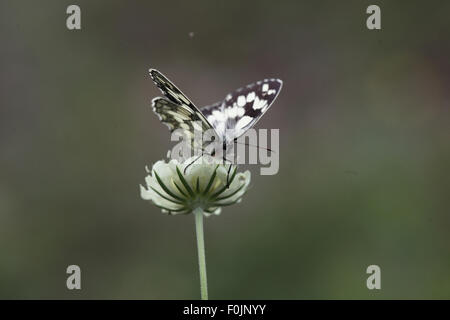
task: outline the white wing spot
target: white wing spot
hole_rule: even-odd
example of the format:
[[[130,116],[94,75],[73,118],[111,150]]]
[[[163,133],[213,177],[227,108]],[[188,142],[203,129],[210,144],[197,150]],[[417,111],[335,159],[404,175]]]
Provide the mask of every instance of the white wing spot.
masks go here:
[[[193,121],[191,122],[194,129],[194,130],[198,131],[202,131],[203,130],[201,124],[200,125],[199,121]]]
[[[236,124],[236,130],[240,130],[242,129],[250,123],[253,119],[252,117],[248,116],[243,116]]]
[[[218,122],[222,122],[226,121],[226,116],[221,112],[217,110],[214,110],[212,114]]]
[[[264,92],[268,91],[269,87],[269,86],[266,82],[262,87],[262,91]]]
[[[261,99],[260,99],[257,97],[256,97],[253,103],[252,109],[253,108],[255,110],[261,109],[262,108],[267,104],[267,100]]]
[[[237,100],[237,104],[239,107],[243,107],[246,103],[246,99],[245,96],[241,95],[240,95]]]
[[[181,122],[189,120],[189,117],[187,115],[175,112],[171,110],[166,112],[171,115],[175,118],[176,121]]]
[[[250,92],[247,96],[246,100],[248,103],[253,101],[255,98],[255,92]]]
[[[226,109],[227,115],[230,118],[235,118],[237,115],[238,108],[235,104],[233,107],[230,107]]]

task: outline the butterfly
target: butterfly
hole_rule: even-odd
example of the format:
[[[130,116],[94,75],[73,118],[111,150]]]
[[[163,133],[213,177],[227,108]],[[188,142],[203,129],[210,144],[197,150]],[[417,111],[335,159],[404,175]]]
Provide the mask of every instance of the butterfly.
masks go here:
[[[224,150],[232,144],[250,128],[254,126],[261,117],[270,107],[279,94],[283,84],[280,79],[265,79],[238,89],[226,96],[223,100],[199,109],[167,78],[157,70],[150,68],[149,73],[156,86],[162,91],[165,97],[157,97],[152,100],[153,110],[159,118],[162,123],[166,124],[171,132],[181,129],[185,136],[190,139],[193,146],[202,150],[206,149],[206,144],[212,141],[196,143],[194,139],[196,129],[204,132],[212,129],[215,134],[214,140],[222,144]]]

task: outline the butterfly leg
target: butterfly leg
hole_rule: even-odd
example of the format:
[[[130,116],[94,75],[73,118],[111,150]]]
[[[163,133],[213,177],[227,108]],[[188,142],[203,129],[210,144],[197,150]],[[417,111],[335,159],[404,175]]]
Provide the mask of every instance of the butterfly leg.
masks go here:
[[[231,184],[230,177],[231,169],[233,165],[233,161],[228,160],[226,157],[226,145],[224,142],[223,149],[223,163],[230,162],[230,164],[227,173],[227,185],[226,183],[227,190],[230,186],[230,182]]]
[[[230,163],[227,174],[227,190],[230,186],[230,179],[229,179],[231,171],[232,164]]]
[[[226,146],[224,145],[223,163],[229,162],[230,163],[229,167],[227,171],[227,180],[226,184],[227,190],[230,186],[230,182],[231,184],[230,178],[231,170],[233,166],[233,161],[230,160],[226,158],[225,154],[225,150]],[[186,166],[184,170],[184,174],[186,174],[187,169],[201,157],[205,154],[207,154],[210,156],[214,157],[215,155],[215,150],[214,150],[210,153],[209,154],[206,150],[202,150],[202,153]]]
[[[201,154],[197,157],[184,168],[184,174],[186,174],[187,169],[194,163],[199,159],[200,159],[201,156],[202,158],[203,153]]]
[[[222,158],[224,165],[226,161],[230,161],[226,158],[226,148],[227,148],[225,140],[223,142],[223,160]],[[232,164],[231,160],[230,163],[227,173],[227,179],[226,188],[228,189],[230,185],[229,177],[230,175]]]
[[[233,166],[234,161],[228,160],[225,155],[226,153],[226,147],[225,141],[223,145],[223,150],[224,154],[223,159],[224,163],[228,161],[230,164],[227,173],[227,185],[226,183],[227,189],[229,188],[231,183],[230,178],[231,170]],[[236,137],[233,141],[234,145],[235,144],[237,143],[237,139]],[[236,164],[236,168],[237,170],[237,166]]]

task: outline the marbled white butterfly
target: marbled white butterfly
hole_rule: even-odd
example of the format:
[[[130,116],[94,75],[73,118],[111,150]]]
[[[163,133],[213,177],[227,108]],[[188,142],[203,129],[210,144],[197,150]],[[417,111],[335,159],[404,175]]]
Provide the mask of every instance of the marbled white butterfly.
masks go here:
[[[150,75],[157,86],[161,90],[165,97],[157,97],[152,100],[153,111],[158,115],[160,121],[167,125],[172,132],[178,129],[182,129],[186,137],[192,140],[194,146],[194,130],[200,130],[204,132],[209,129],[213,129],[218,140],[223,146],[224,152],[228,145],[232,144],[235,140],[246,132],[249,128],[253,127],[256,123],[269,108],[278,95],[282,87],[282,81],[279,79],[265,79],[238,89],[232,93],[228,94],[224,100],[198,109],[174,84],[158,71],[154,69],[149,69]],[[204,150],[206,146],[202,144],[195,146]]]

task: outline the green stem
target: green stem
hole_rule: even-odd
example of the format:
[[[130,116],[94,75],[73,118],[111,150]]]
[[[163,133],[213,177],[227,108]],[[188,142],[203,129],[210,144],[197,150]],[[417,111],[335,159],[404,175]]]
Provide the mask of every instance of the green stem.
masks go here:
[[[207,279],[206,269],[205,250],[204,242],[203,223],[203,210],[200,208],[196,208],[193,212],[195,217],[195,221],[197,241],[198,256],[199,266],[200,280],[201,300],[208,300]]]

